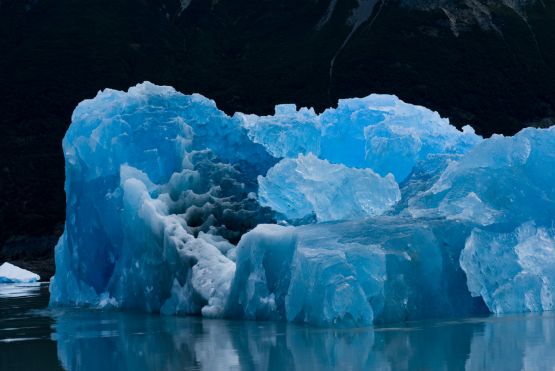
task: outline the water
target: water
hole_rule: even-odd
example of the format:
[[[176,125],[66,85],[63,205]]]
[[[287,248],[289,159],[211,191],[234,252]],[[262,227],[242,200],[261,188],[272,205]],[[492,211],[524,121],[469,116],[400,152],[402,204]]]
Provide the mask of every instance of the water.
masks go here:
[[[135,313],[105,312],[94,310],[47,310],[48,286],[44,284],[28,285],[0,285],[0,370],[158,370],[404,370],[551,370],[555,369],[555,314],[503,316],[444,321],[428,321],[392,326],[343,330],[323,329],[282,323],[211,320],[190,317],[186,318],[165,317]]]

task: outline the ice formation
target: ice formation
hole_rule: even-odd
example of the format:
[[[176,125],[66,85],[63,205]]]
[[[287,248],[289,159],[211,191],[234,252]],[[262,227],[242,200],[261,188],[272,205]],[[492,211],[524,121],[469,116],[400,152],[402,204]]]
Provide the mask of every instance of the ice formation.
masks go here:
[[[550,165],[555,163],[555,127],[541,130],[529,128],[523,130],[513,137],[507,137],[496,135],[482,143],[458,161],[451,162],[432,187],[409,201],[409,211],[413,216],[435,215],[452,219],[467,220],[483,225],[497,224],[509,224],[513,229],[526,221],[533,220],[542,225],[550,225],[555,217],[555,172]]]
[[[245,235],[237,247],[237,267],[228,302],[227,312],[230,316],[251,319],[285,319],[319,325],[357,326],[446,315],[463,315],[481,313],[485,307],[466,290],[464,275],[457,261],[469,226],[447,221],[431,220],[416,222],[390,217],[380,217],[365,220],[313,224],[296,227],[273,225],[261,225]]]
[[[0,267],[0,283],[27,283],[36,282],[40,280],[40,276],[27,270],[23,269],[5,261]]]
[[[349,168],[341,164],[332,164],[309,153],[307,156],[300,154],[296,159],[285,158],[269,170],[266,176],[259,176],[259,200],[262,205],[267,206],[291,220],[303,219],[308,220],[312,214],[318,222],[361,218],[369,216],[381,215],[396,204],[400,198],[400,190],[391,173],[382,178],[370,169]]]
[[[461,132],[449,124],[448,119],[442,119],[439,114],[422,107],[404,103],[394,96],[373,94],[367,97],[340,100],[336,109],[328,109],[318,116],[312,109],[303,108],[298,111],[294,105],[277,105],[274,116],[263,116],[236,114],[254,142],[263,144],[270,154],[276,157],[296,157],[298,153],[305,154],[312,153],[322,159],[356,168],[370,168],[382,176],[392,173],[398,182],[402,182],[420,162],[434,155],[461,155],[481,141],[472,128],[466,125]]]
[[[51,305],[63,305],[130,308],[167,314],[200,314],[210,317],[287,320],[325,326],[356,326],[418,318],[553,309],[555,238],[553,224],[555,213],[555,129],[526,129],[512,137],[496,136],[483,140],[469,126],[460,131],[434,112],[402,102],[394,96],[379,95],[339,101],[338,107],[319,113],[290,105],[277,106],[274,116],[226,115],[210,100],[198,95],[182,95],[173,89],[144,83],[123,92],[106,89],[77,107],[63,142],[66,165],[67,216],[65,230],[56,248],[56,273],[51,286]]]
[[[468,280],[468,287],[473,296],[482,297],[487,305],[494,313],[517,312],[529,312],[550,311],[555,309],[555,231],[551,228],[536,227],[533,222],[528,222],[508,233],[496,233],[477,229],[472,232],[460,257],[461,266],[467,274]]]

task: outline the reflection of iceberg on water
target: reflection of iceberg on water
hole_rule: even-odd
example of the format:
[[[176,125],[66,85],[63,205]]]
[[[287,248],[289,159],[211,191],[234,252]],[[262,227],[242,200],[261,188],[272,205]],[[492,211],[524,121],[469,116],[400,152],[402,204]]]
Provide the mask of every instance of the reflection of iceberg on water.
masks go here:
[[[430,317],[551,310],[555,308],[555,271],[550,268],[555,258],[555,129],[525,129],[513,137],[496,136],[484,140],[467,127],[460,132],[435,112],[405,103],[392,96],[377,95],[339,101],[338,107],[316,115],[315,111],[282,104],[272,116],[226,115],[211,101],[199,95],[183,95],[170,88],[143,83],[125,92],[106,90],[77,106],[63,143],[66,167],[67,216],[64,233],[56,248],[56,275],[52,282],[51,305],[138,309],[142,311],[251,319],[276,319],[320,325],[354,326]]]
[[[549,314],[541,315],[474,319],[444,322],[420,322],[400,328],[382,327],[359,329],[323,329],[280,322],[265,322],[206,320],[196,317],[148,316],[130,313],[93,311],[65,311],[56,317],[53,336],[57,343],[60,362],[66,370],[95,370],[99,369],[156,370],[194,369],[201,370],[274,370],[357,370],[442,369],[446,367],[463,370],[542,370],[551,368],[553,360],[552,352],[555,345],[555,317]]]

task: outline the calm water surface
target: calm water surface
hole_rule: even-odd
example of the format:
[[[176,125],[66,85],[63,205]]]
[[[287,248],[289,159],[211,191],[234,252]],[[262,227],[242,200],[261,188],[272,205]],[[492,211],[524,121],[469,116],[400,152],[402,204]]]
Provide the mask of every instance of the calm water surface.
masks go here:
[[[430,321],[383,327],[342,330],[324,329],[280,323],[231,321],[168,317],[135,313],[105,312],[90,310],[47,310],[48,288],[47,284],[11,285],[0,285],[0,370],[221,370],[465,370],[555,370],[555,314],[506,316],[446,321]]]

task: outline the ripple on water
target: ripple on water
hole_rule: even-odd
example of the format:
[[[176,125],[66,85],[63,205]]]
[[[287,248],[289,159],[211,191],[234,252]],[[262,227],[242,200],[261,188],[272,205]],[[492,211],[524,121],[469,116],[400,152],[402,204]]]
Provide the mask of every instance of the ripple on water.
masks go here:
[[[41,290],[41,286],[47,285],[46,283],[35,282],[31,283],[0,283],[0,298],[16,298],[35,297],[40,296]],[[12,305],[12,308],[19,306]]]

